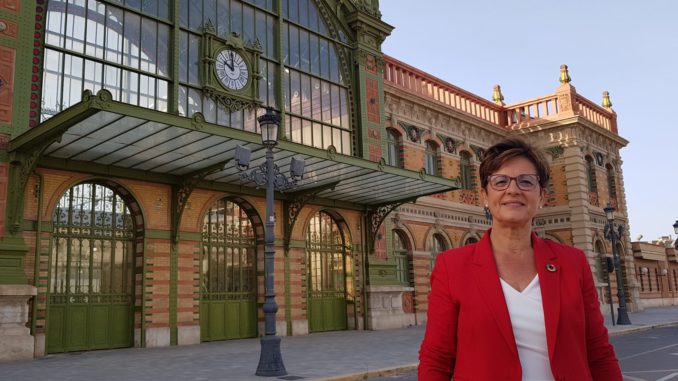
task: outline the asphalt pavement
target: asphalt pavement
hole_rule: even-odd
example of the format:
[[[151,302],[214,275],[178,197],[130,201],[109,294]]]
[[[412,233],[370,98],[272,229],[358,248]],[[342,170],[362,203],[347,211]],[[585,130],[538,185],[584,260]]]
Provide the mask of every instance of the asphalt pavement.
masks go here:
[[[133,348],[49,355],[39,359],[0,364],[0,379],[9,381],[34,380],[92,380],[101,381],[125,379],[142,381],[159,380],[243,380],[309,380],[340,381],[359,380],[416,370],[418,351],[424,332],[424,326],[406,328],[377,331],[339,331],[282,338],[281,351],[288,375],[283,377],[259,377],[254,375],[259,360],[260,342],[258,338],[205,343],[189,346],[179,346],[160,348]],[[678,306],[649,309],[629,315],[632,325],[613,326],[608,322],[611,337],[668,326],[678,326]]]

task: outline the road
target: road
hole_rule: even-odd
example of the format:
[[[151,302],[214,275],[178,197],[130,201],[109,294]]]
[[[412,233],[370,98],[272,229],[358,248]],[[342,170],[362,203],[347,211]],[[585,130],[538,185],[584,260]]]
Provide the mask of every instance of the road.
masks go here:
[[[666,327],[627,335],[612,337],[611,341],[620,360],[624,379],[628,381],[678,381],[678,327]],[[412,372],[394,376],[378,378],[372,380],[395,381],[417,381],[416,373]]]

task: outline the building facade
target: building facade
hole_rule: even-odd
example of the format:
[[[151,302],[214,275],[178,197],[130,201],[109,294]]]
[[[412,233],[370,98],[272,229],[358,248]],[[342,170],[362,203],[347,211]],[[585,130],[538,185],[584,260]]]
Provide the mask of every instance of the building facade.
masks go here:
[[[478,166],[483,150],[506,135],[519,134],[545,149],[553,167],[547,205],[534,221],[538,235],[577,246],[586,252],[605,304],[607,285],[617,282],[603,267],[611,251],[603,232],[606,221],[602,208],[609,203],[617,207],[617,223],[628,225],[620,151],[628,142],[617,134],[616,116],[606,93],[600,106],[577,94],[564,65],[553,94],[506,106],[498,85],[490,102],[381,53],[381,45],[393,28],[382,20],[376,0],[159,0],[7,0],[0,3],[0,295],[2,348],[6,360],[52,353],[109,348],[180,345],[257,336],[262,330],[264,192],[241,175],[263,163],[264,153],[256,119],[269,106],[281,114],[281,140],[275,149],[277,167],[286,174],[293,158],[305,160],[305,174],[294,189],[275,194],[275,289],[278,304],[277,331],[283,336],[344,329],[380,329],[425,324],[429,276],[436,253],[477,241],[489,226],[480,204]],[[627,232],[619,245],[631,309],[644,306]],[[238,146],[251,150],[250,169],[240,168],[233,158]]]

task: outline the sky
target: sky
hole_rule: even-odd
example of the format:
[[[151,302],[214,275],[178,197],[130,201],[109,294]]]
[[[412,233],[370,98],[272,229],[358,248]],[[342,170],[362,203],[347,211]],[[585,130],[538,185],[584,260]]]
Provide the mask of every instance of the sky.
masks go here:
[[[602,92],[608,90],[617,118],[619,134],[630,143],[620,151],[631,237],[634,242],[642,234],[642,241],[650,241],[663,236],[675,236],[672,226],[678,218],[678,119],[674,110],[678,110],[678,0],[628,0],[563,1],[547,0],[416,0],[380,0],[382,20],[396,28],[382,46],[384,53],[484,98],[491,99],[493,85],[500,84],[506,105],[554,93],[558,83],[560,65],[567,63],[572,83],[578,93],[598,104],[602,102]]]

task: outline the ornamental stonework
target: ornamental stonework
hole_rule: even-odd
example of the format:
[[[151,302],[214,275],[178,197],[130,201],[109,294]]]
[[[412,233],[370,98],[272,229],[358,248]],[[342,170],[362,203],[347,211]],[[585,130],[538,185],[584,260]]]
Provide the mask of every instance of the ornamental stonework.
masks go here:
[[[12,121],[13,107],[13,100],[15,64],[15,57],[16,53],[14,49],[0,46],[0,122],[10,123]]]

